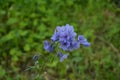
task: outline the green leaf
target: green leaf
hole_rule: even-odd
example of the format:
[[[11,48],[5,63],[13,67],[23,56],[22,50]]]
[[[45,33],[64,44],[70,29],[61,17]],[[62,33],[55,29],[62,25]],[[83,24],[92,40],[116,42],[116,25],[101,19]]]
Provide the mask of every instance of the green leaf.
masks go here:
[[[3,66],[0,66],[0,77],[6,76],[5,75],[6,71],[1,67]]]
[[[9,25],[13,24],[17,22],[17,18],[9,18],[7,22],[7,25]]]
[[[24,47],[24,48],[25,51],[29,51],[30,49],[29,43],[28,45],[27,43]]]

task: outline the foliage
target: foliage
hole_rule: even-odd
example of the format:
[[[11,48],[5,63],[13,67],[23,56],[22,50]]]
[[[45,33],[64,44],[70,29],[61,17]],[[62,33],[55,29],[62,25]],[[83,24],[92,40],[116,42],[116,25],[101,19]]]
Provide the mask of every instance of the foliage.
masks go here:
[[[0,0],[0,57],[0,80],[36,80],[42,80],[42,78],[46,80],[102,80],[119,80],[120,78],[119,73],[120,75],[120,40],[119,42],[120,34],[120,9],[114,4],[108,0]],[[82,47],[78,50],[74,51],[73,53],[69,53],[70,55],[67,60],[62,63],[59,62],[59,60],[51,58],[52,55],[44,51],[43,46],[43,40],[49,39],[54,32],[55,27],[59,25],[63,25],[67,24],[68,23],[74,26],[75,30],[78,34],[84,34],[90,43],[91,41],[91,47],[87,48]],[[36,54],[43,55],[43,56],[40,56],[40,61],[35,64],[36,69],[33,68],[27,71],[26,70],[29,66],[33,66],[34,62],[31,58]],[[45,62],[46,66],[42,64]],[[37,75],[38,72],[41,75]],[[43,59],[44,56],[47,58]]]

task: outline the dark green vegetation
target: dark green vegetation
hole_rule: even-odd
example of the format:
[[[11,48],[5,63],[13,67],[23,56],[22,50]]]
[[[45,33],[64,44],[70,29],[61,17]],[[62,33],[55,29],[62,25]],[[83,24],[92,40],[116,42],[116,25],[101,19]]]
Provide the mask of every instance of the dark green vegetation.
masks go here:
[[[0,80],[36,80],[42,80],[42,78],[46,80],[102,80],[120,80],[120,13],[119,4],[115,5],[114,2],[118,1],[120,4],[119,0],[111,0],[113,1],[105,0],[0,0]],[[50,38],[53,33],[55,28],[59,25],[63,25],[67,24],[67,23],[74,26],[75,30],[78,34],[83,34],[87,38],[90,43],[91,41],[91,46],[86,48],[87,47],[82,47],[78,50],[69,53],[69,57],[61,64],[56,57],[55,60],[51,59],[52,55],[46,52],[43,48],[43,40]],[[30,70],[26,71],[24,70],[35,63],[32,60],[33,55],[37,53],[42,54],[42,57],[40,57],[40,66],[35,70]],[[37,71],[40,75],[39,79],[36,73]],[[41,58],[45,56],[47,58]]]

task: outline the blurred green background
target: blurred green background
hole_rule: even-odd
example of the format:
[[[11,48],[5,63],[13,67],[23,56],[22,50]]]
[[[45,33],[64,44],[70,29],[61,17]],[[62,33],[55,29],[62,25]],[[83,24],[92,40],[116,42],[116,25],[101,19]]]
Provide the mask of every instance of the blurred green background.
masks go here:
[[[120,0],[0,0],[0,80],[120,80]],[[59,60],[53,60],[53,62],[45,61],[42,57],[40,65],[45,68],[38,71],[40,78],[36,77],[37,73],[33,70],[26,71],[24,70],[35,63],[32,61],[32,57],[36,54],[41,54],[49,60],[50,60],[52,55],[48,56],[47,57],[48,53],[43,49],[43,40],[49,40],[53,33],[56,26],[61,26],[67,24],[74,25],[75,31],[79,34],[83,34],[87,38],[89,42],[92,42],[90,47],[81,47],[80,49],[73,52],[69,53],[69,57],[62,63],[59,62]],[[42,64],[45,63],[45,65]]]

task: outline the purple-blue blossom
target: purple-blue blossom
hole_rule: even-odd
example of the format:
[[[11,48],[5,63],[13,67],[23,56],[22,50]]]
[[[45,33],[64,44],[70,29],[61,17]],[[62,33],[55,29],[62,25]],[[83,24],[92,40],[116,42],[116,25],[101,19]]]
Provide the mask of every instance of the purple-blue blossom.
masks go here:
[[[56,41],[59,40],[59,35],[57,31],[56,33],[56,29],[54,33],[54,34],[51,38],[52,41]]]
[[[45,40],[44,43],[44,49],[48,51],[49,52],[53,52],[54,50],[54,45],[49,42]]]
[[[90,44],[87,40],[83,35],[79,35],[78,38],[78,42],[83,45],[88,47],[89,45],[90,47]]]
[[[60,48],[64,50],[71,51],[79,48],[80,46],[79,41],[78,43],[75,39],[74,41],[69,42],[71,41],[63,42],[60,43]]]
[[[75,33],[74,30],[73,26],[70,26],[69,24],[65,24],[67,25],[61,27],[59,26],[57,27],[52,37],[51,36],[52,41],[58,41],[59,43],[59,47],[64,50],[71,51],[75,49],[78,49],[79,47],[79,42],[77,42],[76,38],[75,40],[76,35],[76,31]]]
[[[60,57],[60,62],[61,62],[68,57],[68,54],[63,54],[60,52],[58,52],[57,55],[58,56]]]
[[[73,26],[70,26],[69,24],[65,24],[67,25],[61,27],[59,26],[57,27],[52,37],[50,38],[54,41],[69,41],[74,39],[76,35],[76,32],[75,34]]]

